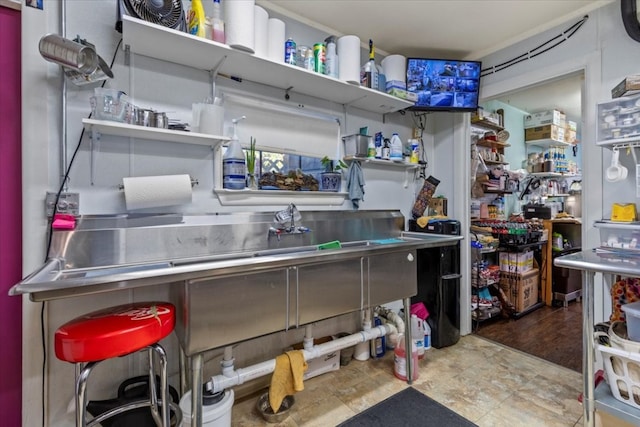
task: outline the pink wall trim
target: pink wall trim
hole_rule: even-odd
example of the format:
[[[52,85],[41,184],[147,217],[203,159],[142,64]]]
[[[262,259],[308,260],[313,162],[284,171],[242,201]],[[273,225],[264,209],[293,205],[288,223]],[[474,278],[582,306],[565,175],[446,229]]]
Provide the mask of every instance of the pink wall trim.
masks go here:
[[[2,419],[0,423],[5,426],[21,426],[22,378],[22,358],[21,343],[22,327],[21,310],[22,298],[8,296],[8,289],[22,277],[21,213],[21,31],[21,16],[19,11],[0,6],[0,207],[0,275],[0,412]]]

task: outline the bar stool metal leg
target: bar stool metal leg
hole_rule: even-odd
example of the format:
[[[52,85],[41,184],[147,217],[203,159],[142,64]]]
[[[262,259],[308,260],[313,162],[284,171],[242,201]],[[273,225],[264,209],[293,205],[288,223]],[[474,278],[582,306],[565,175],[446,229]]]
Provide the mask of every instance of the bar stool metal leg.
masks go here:
[[[85,365],[77,364],[76,369],[80,366],[80,371],[77,376],[76,383],[76,427],[86,427],[86,395],[87,381],[92,369],[96,366],[97,362],[90,362]]]

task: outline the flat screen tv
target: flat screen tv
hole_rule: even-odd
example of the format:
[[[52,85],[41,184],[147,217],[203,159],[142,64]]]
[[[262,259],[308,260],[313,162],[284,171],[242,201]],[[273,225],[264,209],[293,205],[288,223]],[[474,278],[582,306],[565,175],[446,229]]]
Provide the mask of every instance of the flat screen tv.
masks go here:
[[[417,100],[411,109],[425,111],[472,111],[477,109],[478,105],[481,62],[477,61],[472,61],[420,58],[407,58],[407,77],[406,75],[407,91],[417,94]]]

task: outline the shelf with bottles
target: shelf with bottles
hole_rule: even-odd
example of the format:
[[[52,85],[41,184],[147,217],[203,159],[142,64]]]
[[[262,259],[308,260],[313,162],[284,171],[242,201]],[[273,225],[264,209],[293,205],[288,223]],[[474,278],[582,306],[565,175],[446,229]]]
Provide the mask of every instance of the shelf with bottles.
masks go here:
[[[359,161],[364,165],[381,166],[386,167],[406,169],[415,169],[420,167],[420,164],[407,162],[403,160],[392,160],[373,158],[364,157],[356,156],[344,156],[344,162]]]
[[[215,70],[219,73],[230,76],[240,81],[245,80],[307,95],[381,114],[399,111],[411,107],[414,103],[376,90],[352,84],[293,65],[275,61],[246,52],[234,49],[226,45],[207,39],[124,15],[123,20],[123,44],[133,53],[198,69],[209,71]]]

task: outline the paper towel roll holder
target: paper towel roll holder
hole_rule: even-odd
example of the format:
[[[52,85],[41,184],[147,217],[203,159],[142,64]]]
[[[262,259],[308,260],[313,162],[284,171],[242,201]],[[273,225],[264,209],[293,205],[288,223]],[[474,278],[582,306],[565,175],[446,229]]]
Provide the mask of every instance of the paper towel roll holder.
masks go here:
[[[191,186],[192,188],[199,184],[199,180],[190,176]],[[124,190],[124,184],[119,184],[118,187],[119,190],[122,191]]]

